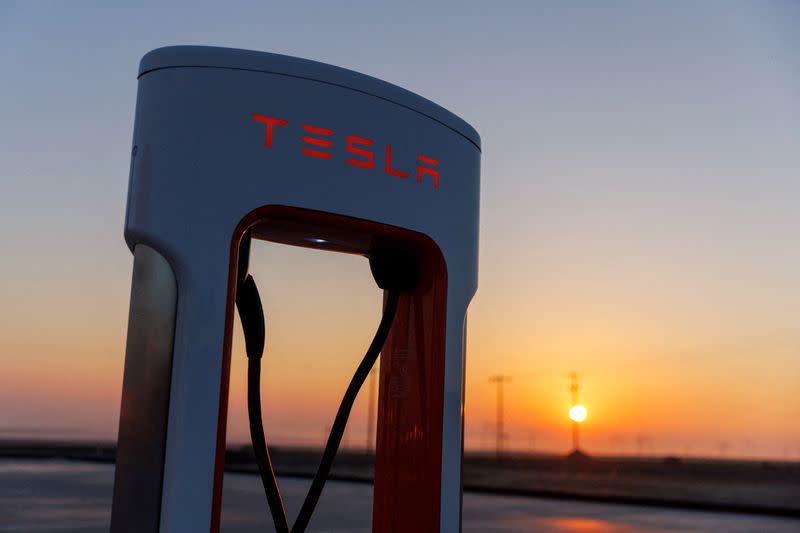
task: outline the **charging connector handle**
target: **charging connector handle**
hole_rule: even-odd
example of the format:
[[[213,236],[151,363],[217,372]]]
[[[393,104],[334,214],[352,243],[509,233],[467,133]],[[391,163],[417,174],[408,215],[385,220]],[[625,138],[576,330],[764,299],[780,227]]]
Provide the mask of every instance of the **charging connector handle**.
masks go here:
[[[263,309],[258,291],[252,276],[247,274],[237,288],[236,295],[236,303],[243,329],[247,359],[262,359],[265,343],[265,322]]]

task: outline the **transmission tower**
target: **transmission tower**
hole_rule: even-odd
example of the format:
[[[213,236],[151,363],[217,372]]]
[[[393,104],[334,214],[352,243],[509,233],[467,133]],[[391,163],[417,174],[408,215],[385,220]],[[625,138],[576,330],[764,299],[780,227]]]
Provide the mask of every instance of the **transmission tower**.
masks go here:
[[[570,372],[570,385],[569,389],[571,396],[571,406],[574,407],[579,405],[579,389],[578,374],[575,372]],[[579,429],[580,425],[578,420],[572,419],[572,445],[573,451],[579,451]]]
[[[489,378],[489,382],[495,384],[497,388],[496,413],[496,457],[499,458],[503,455],[503,443],[506,436],[504,429],[504,384],[511,381],[511,376],[503,375],[496,375]]]

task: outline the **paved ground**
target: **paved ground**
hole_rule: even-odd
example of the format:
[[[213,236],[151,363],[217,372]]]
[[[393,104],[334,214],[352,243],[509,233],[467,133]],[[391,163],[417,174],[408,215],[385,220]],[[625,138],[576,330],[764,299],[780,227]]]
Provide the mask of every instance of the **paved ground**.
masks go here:
[[[464,498],[464,532],[630,532],[637,531],[660,532],[674,531],[693,532],[721,531],[730,532],[800,532],[800,520],[742,515],[670,510],[641,507],[466,494]],[[112,465],[58,461],[26,461],[0,460],[0,532],[106,532],[108,527],[113,471]],[[371,485],[329,482],[309,530],[321,532],[347,532],[370,531]],[[252,475],[226,474],[223,500],[222,531],[232,533],[243,533],[271,531],[265,503],[258,479]],[[289,514],[295,513],[308,485],[306,480],[282,479],[281,484]]]

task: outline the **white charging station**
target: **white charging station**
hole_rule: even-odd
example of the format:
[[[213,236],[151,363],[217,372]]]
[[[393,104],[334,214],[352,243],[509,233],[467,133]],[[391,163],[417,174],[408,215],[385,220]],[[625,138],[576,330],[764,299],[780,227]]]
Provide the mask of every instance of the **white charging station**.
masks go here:
[[[352,71],[293,57],[231,49],[182,46],[154,50],[141,59],[125,231],[134,260],[111,532],[218,532],[223,474],[231,342],[239,242],[245,233],[260,239],[369,257],[373,249],[397,248],[414,255],[423,266],[422,281],[414,292],[403,296],[381,357],[373,514],[373,532],[453,532],[460,531],[466,312],[477,287],[480,139],[473,127],[438,105],[398,87]]]

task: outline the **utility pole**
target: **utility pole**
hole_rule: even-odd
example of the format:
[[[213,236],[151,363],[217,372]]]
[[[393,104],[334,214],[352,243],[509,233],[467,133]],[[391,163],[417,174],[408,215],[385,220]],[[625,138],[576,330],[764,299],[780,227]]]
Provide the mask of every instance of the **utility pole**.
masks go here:
[[[578,374],[575,372],[570,372],[570,385],[569,389],[571,394],[571,406],[579,406],[579,393]],[[579,451],[579,422],[573,418],[572,421],[572,446],[574,451]]]
[[[496,456],[498,459],[502,456],[503,450],[503,442],[505,438],[504,426],[504,422],[503,418],[504,414],[504,383],[511,382],[511,376],[501,375],[496,375],[489,378],[489,382],[496,384],[497,388],[496,415]]]
[[[368,453],[374,452],[375,440],[375,407],[376,385],[376,369],[374,366],[370,372],[370,386],[368,402],[367,438],[366,449]]]

